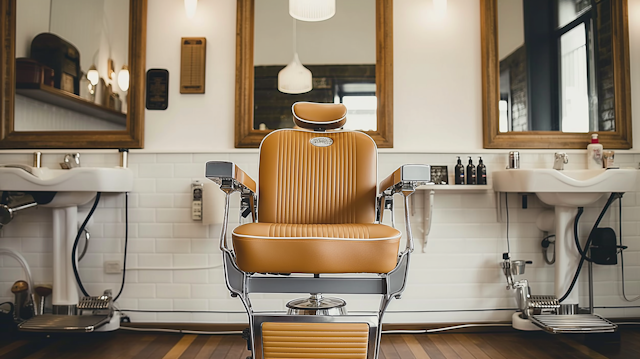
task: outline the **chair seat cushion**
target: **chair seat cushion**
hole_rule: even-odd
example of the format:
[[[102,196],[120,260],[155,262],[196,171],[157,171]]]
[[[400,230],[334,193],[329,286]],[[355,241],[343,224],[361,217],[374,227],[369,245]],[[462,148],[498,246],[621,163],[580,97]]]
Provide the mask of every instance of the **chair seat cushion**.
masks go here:
[[[269,223],[248,223],[235,228],[232,234],[238,267],[245,272],[270,273],[389,273],[396,265],[401,232],[393,228],[382,224],[291,224]]]

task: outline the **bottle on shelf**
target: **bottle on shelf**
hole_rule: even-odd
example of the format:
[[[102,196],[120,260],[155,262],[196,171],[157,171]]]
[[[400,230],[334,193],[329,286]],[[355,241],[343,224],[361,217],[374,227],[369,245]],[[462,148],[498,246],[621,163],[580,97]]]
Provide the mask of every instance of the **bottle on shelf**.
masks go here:
[[[469,158],[469,162],[466,168],[466,184],[469,185],[475,185],[476,183],[476,169],[472,162],[472,159],[470,155]]]
[[[479,161],[477,166],[476,168],[477,180],[477,184],[480,185],[486,185],[487,183],[486,166],[485,166],[481,157],[479,157]]]
[[[462,185],[466,182],[464,182],[465,176],[465,172],[464,167],[459,156],[457,158],[457,163],[455,167],[455,184],[458,185]]]

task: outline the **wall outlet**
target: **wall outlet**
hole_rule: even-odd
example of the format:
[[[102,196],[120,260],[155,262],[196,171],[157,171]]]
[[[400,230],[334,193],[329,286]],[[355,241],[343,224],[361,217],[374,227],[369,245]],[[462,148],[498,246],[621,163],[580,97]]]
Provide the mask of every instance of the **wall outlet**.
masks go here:
[[[118,260],[114,260],[116,261],[105,261],[104,264],[104,270],[106,274],[118,274],[122,273],[122,266],[120,261]]]

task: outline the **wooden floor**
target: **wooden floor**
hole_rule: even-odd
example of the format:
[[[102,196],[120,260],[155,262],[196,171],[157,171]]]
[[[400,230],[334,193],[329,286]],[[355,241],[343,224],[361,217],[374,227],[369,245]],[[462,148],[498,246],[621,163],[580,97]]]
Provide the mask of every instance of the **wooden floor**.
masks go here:
[[[518,332],[422,334],[383,334],[380,358],[393,359],[427,358],[440,359],[459,358],[463,359],[562,358],[580,359],[585,358],[616,358],[627,359],[640,358],[640,327],[630,328],[621,328],[619,335],[553,335],[539,332],[533,333]],[[243,359],[250,354],[246,349],[246,342],[238,335],[192,335],[125,331],[121,330],[113,333],[102,333],[46,336],[40,335],[0,336],[0,358],[52,359],[56,358],[127,359],[185,359],[224,358]]]

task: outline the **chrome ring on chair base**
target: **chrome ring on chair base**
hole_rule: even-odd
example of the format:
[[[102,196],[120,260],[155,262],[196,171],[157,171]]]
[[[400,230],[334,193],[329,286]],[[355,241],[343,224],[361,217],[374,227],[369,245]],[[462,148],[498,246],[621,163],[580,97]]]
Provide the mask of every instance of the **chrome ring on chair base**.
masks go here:
[[[301,298],[290,301],[286,305],[288,309],[288,315],[347,315],[346,302],[340,298],[330,297],[323,297],[320,293],[314,294],[307,298]]]

